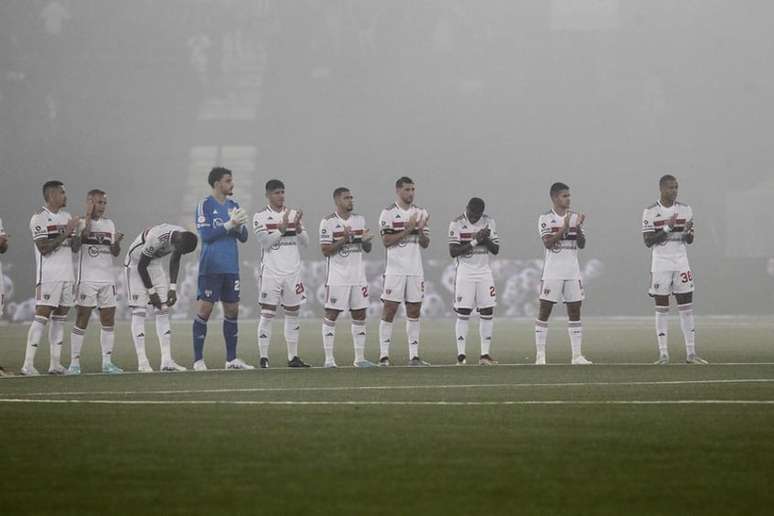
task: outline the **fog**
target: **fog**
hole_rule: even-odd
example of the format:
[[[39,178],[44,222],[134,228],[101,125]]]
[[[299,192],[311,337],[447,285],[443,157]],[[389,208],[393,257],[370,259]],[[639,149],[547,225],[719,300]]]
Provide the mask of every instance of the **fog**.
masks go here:
[[[680,179],[680,199],[694,207],[697,240],[688,252],[696,279],[695,305],[701,314],[770,314],[774,292],[774,240],[766,229],[772,222],[774,94],[774,4],[765,1],[673,0],[287,0],[199,1],[0,0],[0,217],[12,239],[2,260],[11,304],[7,318],[23,320],[30,313],[22,309],[33,293],[34,265],[29,218],[42,205],[41,184],[54,177],[65,182],[71,213],[81,213],[86,190],[97,187],[109,192],[109,214],[130,242],[145,226],[166,222],[193,226],[196,202],[208,193],[206,174],[214,164],[233,169],[237,200],[252,212],[263,207],[263,184],[275,176],[286,183],[289,205],[303,209],[313,243],[303,252],[312,293],[319,287],[317,229],[320,219],[333,210],[331,191],[341,185],[352,188],[357,209],[375,229],[380,211],[394,199],[394,181],[403,174],[415,179],[418,203],[431,213],[432,243],[424,258],[431,297],[428,316],[449,314],[447,227],[471,196],[481,196],[497,222],[503,248],[495,268],[501,316],[533,316],[543,249],[537,230],[537,216],[551,208],[548,189],[555,180],[570,184],[574,208],[587,214],[588,243],[580,258],[586,274],[586,315],[650,315],[652,302],[647,294],[651,256],[640,235],[642,210],[658,199],[658,177],[669,172]],[[257,251],[253,236],[241,249],[243,285],[251,283]],[[375,244],[368,275],[378,285],[383,249]],[[247,286],[242,293],[246,316],[254,313],[255,291]],[[186,257],[190,287],[194,281],[195,257]],[[307,316],[320,314],[314,301],[304,310]]]

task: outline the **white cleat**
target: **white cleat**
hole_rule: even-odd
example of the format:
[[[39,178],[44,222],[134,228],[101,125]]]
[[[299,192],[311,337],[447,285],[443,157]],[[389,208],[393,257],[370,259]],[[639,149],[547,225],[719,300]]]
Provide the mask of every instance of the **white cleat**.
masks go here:
[[[256,368],[251,365],[246,363],[240,359],[237,358],[233,360],[225,363],[225,370],[252,370]]]
[[[151,373],[155,371],[153,369],[147,360],[139,362],[138,367],[138,372],[143,373]]]
[[[67,373],[67,369],[62,366],[61,364],[57,364],[50,367],[49,366],[48,373],[50,375],[64,375]]]
[[[21,368],[20,373],[21,375],[26,376],[39,376],[40,374],[37,369],[36,370],[34,366],[26,366],[26,365]]]
[[[330,361],[325,361],[324,368],[337,368],[337,364],[332,360],[328,360]]]
[[[709,363],[708,361],[702,358],[695,354],[694,354],[687,356],[686,363],[690,364],[699,365],[708,365]]]
[[[660,354],[658,360],[654,362],[654,365],[668,365],[670,360],[669,355],[667,354]]]
[[[584,357],[583,355],[579,355],[579,356],[573,358],[571,362],[572,365],[592,365],[592,362]]]
[[[536,356],[535,365],[546,365],[546,358],[545,353],[538,353]]]
[[[162,363],[159,371],[166,372],[179,372],[188,371],[185,367],[178,364],[173,360],[168,361],[170,362]]]
[[[194,362],[193,366],[193,370],[198,372],[207,371],[208,369],[204,361],[202,360],[198,360]]]

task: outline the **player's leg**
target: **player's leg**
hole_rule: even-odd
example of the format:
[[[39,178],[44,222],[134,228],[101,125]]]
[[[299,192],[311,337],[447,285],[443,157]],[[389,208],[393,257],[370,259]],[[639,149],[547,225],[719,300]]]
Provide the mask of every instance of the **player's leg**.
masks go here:
[[[334,348],[336,328],[336,321],[341,311],[334,307],[330,306],[330,297],[328,302],[326,302],[326,306],[322,323],[321,332],[325,359],[324,360],[324,367],[329,368],[333,368],[337,367],[334,355]]]
[[[390,362],[389,357],[394,319],[404,298],[406,277],[399,275],[384,275],[381,299],[383,303],[382,314],[379,326],[380,356],[379,362],[381,366],[389,366]]]
[[[70,340],[70,363],[67,372],[68,375],[78,375],[81,373],[80,360],[81,351],[86,331],[91,314],[93,310],[93,306],[86,306],[90,304],[89,296],[86,292],[86,287],[82,285],[79,288],[79,303],[76,307],[76,319],[71,331]],[[88,296],[82,299],[81,296]]]
[[[99,309],[101,327],[100,336],[100,343],[102,358],[102,372],[108,374],[119,374],[124,371],[113,363],[113,353],[115,337],[114,328],[115,330],[115,320],[116,306],[101,306]],[[114,289],[112,285],[105,288]]]
[[[686,352],[686,362],[691,364],[706,365],[708,362],[696,354],[695,345],[695,319],[692,301],[692,292],[680,293],[675,294],[680,320],[681,329],[684,337],[684,341]]]
[[[51,314],[55,307],[41,303],[45,302],[42,293],[42,285],[39,285],[36,290],[36,297],[37,301],[34,318],[28,331],[24,362],[20,371],[21,375],[34,376],[39,374],[34,365],[34,359]]]
[[[277,305],[279,304],[281,295],[281,284],[274,278],[262,276],[259,282],[259,297],[261,309],[257,330],[257,337],[260,357],[259,364],[261,368],[269,368],[269,357],[268,353],[272,335],[273,326],[273,322],[276,315]]]
[[[421,308],[424,295],[424,278],[411,276],[407,278],[405,290],[406,322],[406,331],[408,339],[409,355],[410,359],[409,366],[429,366],[430,364],[420,358],[419,353],[420,323]]]
[[[61,375],[65,374],[66,370],[61,363],[61,355],[63,346],[64,334],[64,326],[69,310],[74,304],[74,284],[70,282],[58,282],[53,284],[54,286],[51,292],[51,300],[58,300],[58,307],[54,309],[49,326],[50,364],[48,374]]]
[[[469,319],[473,309],[467,308],[455,308],[456,317],[455,324],[455,331],[457,354],[457,365],[462,365],[466,364],[466,343],[469,327]]]
[[[305,288],[299,276],[287,279],[283,285],[281,298],[285,316],[284,321],[284,335],[286,343],[288,362],[289,367],[299,368],[308,367],[299,356],[298,346],[300,335],[300,326],[298,318],[300,309],[300,305],[306,303]]]
[[[169,306],[166,304],[169,284],[164,270],[159,266],[158,268],[148,269],[153,285],[157,292],[161,300],[163,300],[161,307],[154,309],[156,326],[156,332],[160,348],[161,358],[160,371],[165,372],[186,371],[185,367],[175,362],[172,356],[171,349],[172,336],[171,330]]]
[[[149,300],[145,289],[137,272],[136,268],[125,267],[125,281],[131,314],[131,331],[138,364],[138,371],[144,373],[153,372],[146,353],[145,342],[145,324]]]
[[[354,355],[353,366],[360,368],[366,368],[375,367],[376,365],[365,358],[365,349],[367,334],[366,320],[368,304],[368,289],[367,285],[349,287],[348,304],[350,309],[351,321],[351,329],[354,351]]]
[[[197,277],[197,310],[192,325],[192,342],[194,354],[193,370],[198,371],[206,371],[207,367],[203,357],[204,348],[207,332],[207,325],[215,304],[220,298],[220,275],[214,274],[210,275],[202,274]]]
[[[546,362],[546,345],[547,339],[548,323],[553,307],[560,300],[562,291],[561,281],[551,280],[542,280],[540,287],[539,308],[535,326],[536,365],[544,365]]]
[[[571,363],[574,365],[589,365],[592,363],[582,355],[582,343],[583,333],[581,317],[581,309],[584,298],[584,292],[581,280],[566,280],[563,286],[563,296],[565,300],[568,319],[568,332],[570,339],[572,356]]]
[[[255,368],[237,357],[238,337],[238,327],[240,292],[240,280],[238,274],[224,274],[222,280],[220,297],[224,312],[224,319],[222,327],[223,335],[226,347],[226,369],[251,370]]]
[[[652,273],[649,294],[654,299],[655,305],[655,325],[659,357],[655,364],[664,365],[669,363],[668,338],[669,314],[669,296],[672,290],[672,273]]]
[[[491,346],[493,335],[493,325],[494,309],[496,305],[496,291],[493,278],[490,276],[487,280],[476,282],[476,304],[479,308],[480,319],[479,323],[480,345],[480,352],[479,365],[496,365],[497,361],[491,356]]]

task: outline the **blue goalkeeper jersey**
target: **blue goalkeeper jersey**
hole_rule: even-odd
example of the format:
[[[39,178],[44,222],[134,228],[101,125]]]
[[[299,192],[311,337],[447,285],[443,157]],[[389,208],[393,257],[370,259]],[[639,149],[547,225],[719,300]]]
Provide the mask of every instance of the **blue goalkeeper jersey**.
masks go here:
[[[228,197],[222,205],[212,196],[208,196],[197,205],[195,217],[196,226],[201,239],[201,251],[199,261],[199,275],[228,273],[239,274],[239,258],[237,241],[246,242],[248,237],[246,225],[227,231],[224,225],[230,218],[229,212],[239,207],[238,203]]]

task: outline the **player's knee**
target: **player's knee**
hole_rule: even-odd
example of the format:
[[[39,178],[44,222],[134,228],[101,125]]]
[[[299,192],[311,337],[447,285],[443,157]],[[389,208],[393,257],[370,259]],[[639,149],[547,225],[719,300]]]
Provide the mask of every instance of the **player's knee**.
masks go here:
[[[325,309],[325,318],[328,320],[332,321],[336,321],[338,317],[340,312],[336,310]]]
[[[351,312],[351,316],[352,320],[361,321],[365,321],[366,319],[366,309],[362,309],[360,310],[352,310]]]
[[[420,317],[421,309],[421,303],[406,303],[406,313],[407,317],[414,319],[418,319]]]
[[[283,306],[283,309],[285,313],[292,316],[298,314],[300,308],[300,304],[295,306]]]
[[[481,316],[489,317],[493,316],[495,310],[491,307],[487,308],[482,308],[479,312]]]
[[[468,316],[472,313],[472,309],[462,308],[457,308],[455,310],[459,317],[460,316]]]

